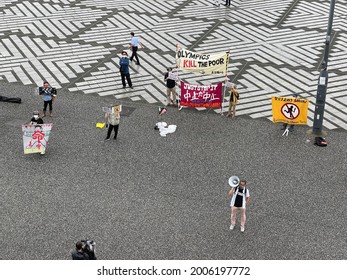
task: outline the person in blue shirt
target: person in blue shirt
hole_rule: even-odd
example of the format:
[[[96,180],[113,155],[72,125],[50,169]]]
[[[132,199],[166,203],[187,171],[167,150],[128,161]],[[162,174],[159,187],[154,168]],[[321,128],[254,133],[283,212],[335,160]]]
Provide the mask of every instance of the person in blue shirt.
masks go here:
[[[139,47],[139,42],[138,37],[135,36],[134,32],[129,33],[131,34],[131,39],[130,46],[132,50],[132,54],[130,58],[130,61],[133,61],[134,56],[136,59],[136,64],[139,65],[140,65],[139,59],[137,55],[138,45]]]
[[[120,70],[123,87],[124,88],[126,88],[125,78],[130,88],[133,88],[132,83],[130,76],[129,69],[129,60],[128,55],[126,51],[122,51],[122,55],[120,58],[120,63],[119,61],[120,66]]]
[[[54,99],[56,96],[56,89],[51,87],[47,81],[44,81],[43,85],[44,86],[39,88],[39,94],[42,95],[43,95],[44,104],[43,113],[43,117],[45,117],[47,108],[49,105],[49,110],[51,118],[53,116],[52,112],[53,108],[52,107],[52,103]]]

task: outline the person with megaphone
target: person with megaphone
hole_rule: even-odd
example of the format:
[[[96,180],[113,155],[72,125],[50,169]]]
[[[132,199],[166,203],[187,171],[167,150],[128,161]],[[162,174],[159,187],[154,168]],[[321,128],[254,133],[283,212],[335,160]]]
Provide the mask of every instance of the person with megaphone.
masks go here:
[[[238,176],[233,176],[229,178],[229,184],[231,188],[228,193],[228,197],[231,197],[230,208],[231,206],[231,223],[230,230],[233,230],[236,224],[236,216],[238,211],[240,210],[241,212],[241,232],[245,232],[246,212],[246,207],[250,202],[250,195],[249,190],[250,189],[246,188],[246,183],[247,184],[245,180],[240,180]]]

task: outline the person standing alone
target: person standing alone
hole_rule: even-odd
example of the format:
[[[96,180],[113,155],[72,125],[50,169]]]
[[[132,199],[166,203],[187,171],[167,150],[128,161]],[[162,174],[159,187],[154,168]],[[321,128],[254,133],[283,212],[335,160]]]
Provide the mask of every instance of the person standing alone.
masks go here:
[[[236,113],[236,105],[239,98],[239,93],[236,85],[232,85],[232,86],[229,91],[230,95],[229,100],[229,108],[227,116],[228,117],[234,118]]]
[[[130,61],[133,61],[134,56],[136,59],[136,64],[139,65],[140,65],[139,59],[137,55],[138,48],[139,44],[139,40],[138,37],[135,36],[134,32],[129,33],[131,34],[131,40],[130,45],[132,50],[132,54],[130,58]]]
[[[120,58],[120,63],[119,61],[120,66],[120,70],[123,87],[124,88],[126,88],[125,78],[130,88],[134,88],[132,86],[132,82],[130,77],[129,68],[129,60],[128,55],[126,51],[122,51],[122,55]]]
[[[111,137],[112,130],[114,130],[114,137],[115,141],[117,139],[118,131],[120,120],[120,112],[115,110],[117,106],[113,106],[112,111],[112,112],[104,114],[108,125],[108,129],[107,136],[105,140],[106,141],[110,140],[110,135]]]
[[[164,81],[166,82],[167,92],[167,106],[169,106],[171,101],[171,95],[172,93],[172,98],[173,104],[176,108],[177,104],[176,103],[176,81],[170,77],[170,73],[172,73],[172,68],[170,67],[166,69],[168,70],[167,71],[164,76]]]
[[[49,105],[49,110],[51,118],[53,116],[52,112],[53,108],[52,107],[52,103],[54,99],[56,96],[56,89],[51,87],[47,81],[44,81],[43,85],[44,86],[39,88],[39,94],[42,95],[43,95],[44,104],[43,113],[43,117],[45,117],[47,108]]]
[[[236,216],[238,211],[240,210],[241,212],[241,232],[245,232],[246,212],[246,205],[248,205],[250,201],[250,194],[248,188],[246,188],[246,181],[242,180],[241,180],[239,184],[235,187],[232,187],[228,193],[228,196],[231,197],[231,201],[230,205],[231,209],[231,223],[230,230],[233,230],[236,224]]]

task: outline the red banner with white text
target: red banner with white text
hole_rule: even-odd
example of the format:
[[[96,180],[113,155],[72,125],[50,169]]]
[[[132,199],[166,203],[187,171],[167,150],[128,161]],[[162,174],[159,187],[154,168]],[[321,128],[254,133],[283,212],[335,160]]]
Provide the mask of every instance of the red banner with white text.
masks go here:
[[[181,106],[194,107],[216,108],[220,108],[222,103],[222,98],[223,94],[222,89],[222,83],[218,83],[217,85],[194,85],[182,82],[181,80],[181,97],[180,104]]]

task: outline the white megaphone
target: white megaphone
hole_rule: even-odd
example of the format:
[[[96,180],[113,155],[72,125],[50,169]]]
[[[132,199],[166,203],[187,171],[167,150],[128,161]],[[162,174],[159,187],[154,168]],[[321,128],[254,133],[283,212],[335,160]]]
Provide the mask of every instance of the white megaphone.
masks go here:
[[[237,187],[239,185],[240,181],[239,177],[237,176],[231,176],[228,181],[229,185],[232,187]]]

